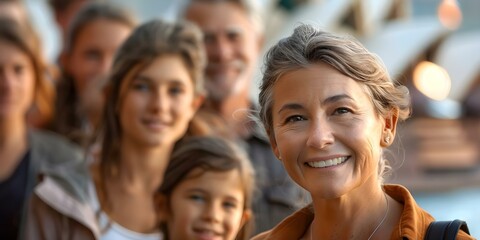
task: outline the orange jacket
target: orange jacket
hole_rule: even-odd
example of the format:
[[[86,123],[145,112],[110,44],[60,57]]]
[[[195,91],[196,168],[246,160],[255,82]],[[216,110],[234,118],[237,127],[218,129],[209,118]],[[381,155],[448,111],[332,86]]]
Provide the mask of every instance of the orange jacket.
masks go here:
[[[423,240],[428,226],[434,219],[431,215],[417,205],[414,199],[410,193],[405,187],[398,185],[385,185],[384,188],[386,193],[395,200],[404,205],[404,207],[399,224],[392,233],[390,239],[395,240]],[[285,219],[274,228],[271,230],[255,236],[252,240],[289,240],[300,239],[307,230],[313,220],[314,216],[311,206],[307,206],[291,215]],[[470,240],[474,238],[461,231],[456,238],[459,240]]]

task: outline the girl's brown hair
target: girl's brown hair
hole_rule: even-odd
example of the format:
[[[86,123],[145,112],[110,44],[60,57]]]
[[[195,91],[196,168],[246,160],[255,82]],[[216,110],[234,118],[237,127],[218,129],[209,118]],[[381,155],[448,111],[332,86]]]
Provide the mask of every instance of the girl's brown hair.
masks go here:
[[[200,169],[201,172],[192,177],[198,177],[202,174],[209,171],[220,172],[235,170],[239,171],[244,193],[244,202],[243,211],[251,210],[252,205],[252,201],[255,184],[253,168],[245,152],[241,150],[231,142],[219,137],[188,137],[177,143],[168,166],[165,173],[163,182],[159,189],[159,193],[167,197],[167,201],[176,187],[194,170]],[[248,221],[240,230],[236,239],[241,240],[248,239],[252,226],[253,221]],[[167,228],[165,223],[161,223],[161,227],[167,239],[169,239]]]

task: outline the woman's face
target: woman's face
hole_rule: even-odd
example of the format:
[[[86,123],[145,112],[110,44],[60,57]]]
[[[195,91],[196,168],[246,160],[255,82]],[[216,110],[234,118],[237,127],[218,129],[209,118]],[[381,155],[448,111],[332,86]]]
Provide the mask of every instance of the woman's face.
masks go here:
[[[107,75],[110,70],[114,55],[116,51],[132,31],[132,28],[122,23],[116,21],[100,18],[87,23],[78,33],[72,44],[71,51],[62,57],[62,63],[67,73],[73,77],[75,89],[82,102],[88,102],[91,96],[87,95],[96,89],[94,88],[100,88]]]
[[[137,144],[153,146],[153,145],[172,144],[182,137],[186,131],[189,123],[201,103],[200,97],[195,97],[194,85],[185,64],[179,56],[171,55],[165,55],[157,58],[143,69],[131,79],[125,79],[126,86],[122,86],[122,92],[120,104],[120,122],[123,134],[123,140]]]
[[[0,39],[0,115],[0,119],[14,117],[23,118],[29,109],[32,103],[34,94],[35,80],[34,66],[29,56],[15,45]]]
[[[338,197],[368,182],[378,185],[377,176],[378,162],[381,156],[381,143],[385,120],[377,115],[370,98],[360,84],[326,64],[315,64],[305,68],[290,72],[280,77],[274,86],[272,114],[273,120],[273,134],[271,134],[271,142],[276,155],[280,158],[292,179],[315,196],[329,199]]]

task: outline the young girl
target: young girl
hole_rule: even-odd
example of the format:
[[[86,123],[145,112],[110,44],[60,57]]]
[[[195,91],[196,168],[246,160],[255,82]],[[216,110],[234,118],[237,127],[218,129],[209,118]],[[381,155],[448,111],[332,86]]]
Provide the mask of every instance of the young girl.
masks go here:
[[[203,99],[203,73],[205,62],[202,33],[194,25],[186,23],[167,23],[156,19],[138,26],[119,49],[115,57],[110,77],[106,90],[107,94],[100,134],[101,152],[90,167],[93,183],[82,184],[87,180],[70,179],[68,175],[62,178],[45,178],[32,200],[29,235],[30,239],[58,239],[62,236],[73,236],[77,239],[162,239],[158,224],[153,195],[163,182],[163,176],[175,144],[187,131],[190,122]],[[90,191],[71,191],[77,189],[85,189],[85,184]]]
[[[254,183],[254,173],[250,162],[244,154],[231,143],[216,137],[191,137],[183,140],[178,143],[165,174],[163,182],[155,198],[158,208],[160,222],[166,239],[222,239],[226,240],[241,239],[248,239],[251,225],[251,206]]]
[[[101,117],[101,113],[104,102],[102,90],[106,82],[113,58],[116,51],[129,35],[136,25],[136,21],[130,12],[115,5],[104,3],[88,3],[80,9],[70,25],[65,41],[65,46],[60,58],[62,76],[58,83],[58,96],[56,104],[56,113],[53,129],[82,146],[87,146]]]

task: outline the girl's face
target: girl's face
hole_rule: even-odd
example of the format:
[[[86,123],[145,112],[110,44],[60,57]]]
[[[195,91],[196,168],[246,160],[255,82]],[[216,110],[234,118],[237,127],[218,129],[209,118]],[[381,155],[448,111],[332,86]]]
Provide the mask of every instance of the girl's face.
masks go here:
[[[155,146],[165,144],[172,144],[182,137],[186,132],[189,122],[192,118],[201,103],[201,99],[195,95],[193,82],[182,60],[179,56],[171,55],[165,55],[157,58],[137,74],[133,76],[133,79],[124,79],[126,85],[122,86],[119,113],[123,141],[126,141],[132,144]]]
[[[290,176],[300,185],[311,193],[315,197],[330,199],[339,197],[366,183],[371,184],[378,184],[378,163],[381,157],[381,147],[386,145],[383,141],[390,128],[396,124],[396,119],[392,125],[391,119],[386,119],[378,116],[368,95],[359,83],[326,64],[314,64],[309,67],[290,72],[280,77],[274,86],[272,116],[273,114],[273,133],[271,137],[271,143],[276,154],[281,160]]]
[[[87,23],[78,33],[76,37],[73,41],[71,51],[62,57],[62,62],[67,72],[73,77],[75,88],[81,100],[95,86],[102,86],[98,83],[104,81],[107,74],[110,70],[114,55],[116,51],[132,31],[132,28],[122,23],[116,21],[100,18]]]
[[[161,215],[166,216],[166,221],[170,239],[209,240],[234,240],[240,229],[250,216],[250,212],[244,210],[244,202],[245,196],[240,174],[238,170],[233,170],[222,172],[217,172],[211,171],[203,172],[199,169],[193,169],[187,177],[175,187],[168,201],[160,210],[162,211]]]
[[[0,39],[0,119],[3,119],[14,116],[19,118],[24,117],[31,105],[34,93],[35,79],[34,67],[30,57],[15,45]]]

